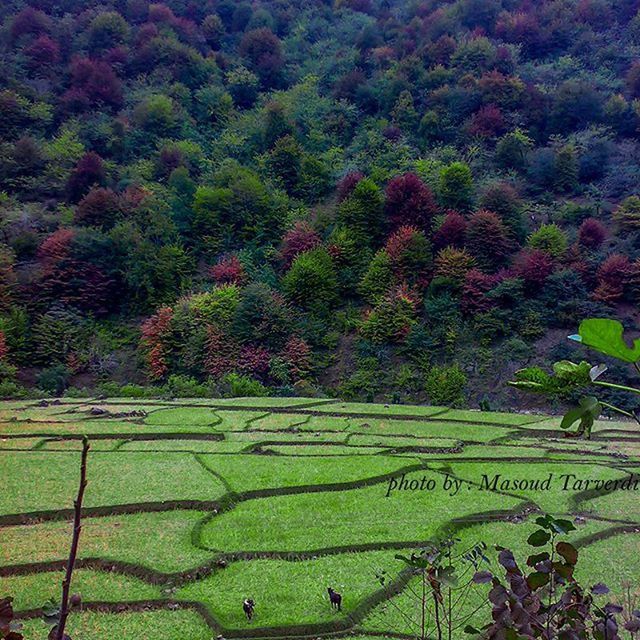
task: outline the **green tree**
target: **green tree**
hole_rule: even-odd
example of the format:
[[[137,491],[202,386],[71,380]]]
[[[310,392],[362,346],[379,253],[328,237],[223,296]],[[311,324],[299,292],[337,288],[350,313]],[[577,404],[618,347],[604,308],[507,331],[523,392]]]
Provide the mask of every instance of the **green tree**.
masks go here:
[[[338,212],[338,219],[339,223],[352,230],[361,240],[363,244],[368,245],[374,243],[380,237],[383,228],[384,214],[384,197],[380,188],[371,179],[365,178],[358,182],[352,193],[340,206]]]
[[[527,241],[527,246],[534,249],[538,249],[547,253],[556,258],[561,258],[565,253],[567,249],[568,243],[567,237],[563,230],[555,224],[543,224],[533,233],[529,237]]]
[[[554,187],[557,191],[564,192],[570,192],[574,190],[578,183],[579,168],[577,156],[575,148],[571,145],[565,145],[556,152],[554,166]]]
[[[332,306],[338,303],[338,285],[335,267],[331,257],[325,248],[319,246],[318,248],[299,254],[294,260],[291,267],[284,277],[282,282],[284,290],[288,297],[304,309],[320,315],[328,314]]]
[[[462,162],[453,162],[441,170],[439,178],[439,195],[442,202],[443,206],[464,211],[471,209],[473,205],[474,186],[471,171],[468,165]]]
[[[376,253],[358,286],[358,290],[365,300],[372,304],[376,304],[390,289],[394,282],[393,268],[390,256],[386,251],[381,250]]]
[[[533,147],[533,140],[522,131],[519,128],[506,134],[499,139],[496,148],[496,160],[499,165],[506,169],[515,169],[520,171],[525,169],[527,165],[527,154]]]

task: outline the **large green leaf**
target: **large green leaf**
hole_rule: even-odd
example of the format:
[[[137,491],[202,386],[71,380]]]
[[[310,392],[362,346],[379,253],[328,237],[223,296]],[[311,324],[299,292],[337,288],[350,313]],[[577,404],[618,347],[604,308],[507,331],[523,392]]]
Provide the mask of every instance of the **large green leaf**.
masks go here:
[[[565,415],[561,423],[560,427],[565,430],[570,428],[577,422],[579,422],[578,434],[583,434],[589,437],[594,423],[602,411],[602,407],[598,399],[592,396],[588,396],[579,399],[579,406],[568,411]]]
[[[532,367],[515,371],[515,381],[509,382],[509,385],[525,390],[554,395],[566,395],[574,390],[590,385],[593,380],[592,375],[593,366],[584,360],[578,364],[568,361],[560,361],[553,364],[554,375],[550,375],[538,367]]]
[[[618,320],[595,318],[585,320],[581,322],[578,335],[569,336],[570,338],[600,352],[626,362],[633,363],[640,361],[640,338],[633,341],[633,345],[631,348],[624,339],[624,327]]]

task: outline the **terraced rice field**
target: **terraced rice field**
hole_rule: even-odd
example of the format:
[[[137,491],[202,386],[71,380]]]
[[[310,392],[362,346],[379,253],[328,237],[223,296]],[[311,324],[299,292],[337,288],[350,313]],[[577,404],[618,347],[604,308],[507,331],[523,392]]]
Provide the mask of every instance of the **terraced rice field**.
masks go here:
[[[12,594],[28,639],[46,638],[47,629],[39,617],[42,603],[58,594],[71,531],[72,505],[77,483],[81,434],[91,437],[84,526],[73,590],[82,593],[84,610],[71,614],[69,632],[76,639],[203,640],[217,636],[250,638],[346,635],[362,640],[382,635],[405,637],[415,631],[386,604],[390,597],[403,608],[413,578],[393,556],[454,533],[462,546],[481,541],[506,546],[523,555],[534,516],[543,511],[575,519],[577,530],[570,539],[580,550],[580,576],[589,584],[605,579],[615,593],[626,579],[640,585],[640,492],[596,490],[572,479],[609,480],[640,472],[640,431],[632,423],[599,422],[589,443],[565,438],[558,428],[559,419],[546,416],[449,410],[445,408],[355,404],[298,398],[159,402],[104,401],[6,402],[0,405],[0,596]],[[552,473],[555,479],[548,491],[483,485],[488,479],[545,479]],[[389,490],[404,475],[406,482],[433,482],[435,490]],[[325,589],[330,585],[343,594],[343,611],[331,610]],[[241,602],[248,596],[257,601],[254,620],[245,619]],[[375,575],[385,570],[392,587],[382,588]],[[443,487],[445,479],[460,481],[458,492]]]

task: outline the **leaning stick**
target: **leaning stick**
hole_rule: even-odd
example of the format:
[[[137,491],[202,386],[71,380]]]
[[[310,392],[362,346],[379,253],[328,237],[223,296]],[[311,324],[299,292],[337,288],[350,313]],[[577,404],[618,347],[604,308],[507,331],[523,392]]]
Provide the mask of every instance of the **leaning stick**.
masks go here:
[[[59,621],[55,629],[55,640],[65,640],[65,629],[66,623],[69,613],[69,599],[72,577],[77,555],[79,540],[82,527],[81,522],[82,503],[87,482],[87,459],[90,446],[88,438],[84,435],[81,463],[81,471],[80,484],[76,500],[74,502],[74,524],[71,548],[68,562],[66,568],[66,573],[62,585],[62,597]]]

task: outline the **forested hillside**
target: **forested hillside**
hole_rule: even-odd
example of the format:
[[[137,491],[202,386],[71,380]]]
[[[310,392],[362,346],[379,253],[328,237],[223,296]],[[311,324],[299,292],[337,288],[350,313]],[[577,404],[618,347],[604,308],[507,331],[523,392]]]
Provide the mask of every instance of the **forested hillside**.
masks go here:
[[[640,7],[638,0],[335,0],[170,0],[156,4],[141,0],[5,0],[0,8],[0,216],[0,329],[1,395],[16,395],[33,386],[52,393],[90,391],[113,394],[333,394],[352,399],[460,404],[463,393],[472,406],[512,407],[528,399],[507,392],[502,384],[515,369],[530,362],[547,363],[573,352],[564,339],[584,317],[598,315],[634,321],[640,296]]]

